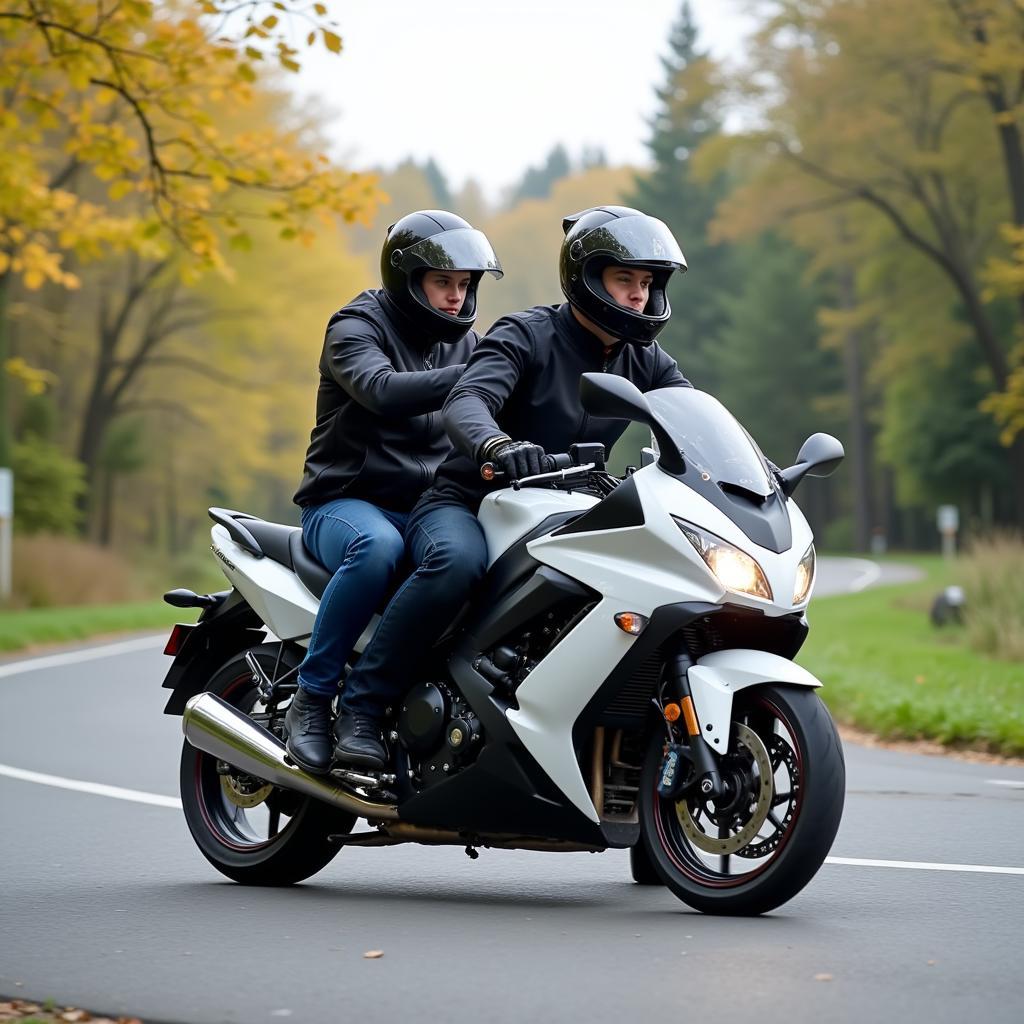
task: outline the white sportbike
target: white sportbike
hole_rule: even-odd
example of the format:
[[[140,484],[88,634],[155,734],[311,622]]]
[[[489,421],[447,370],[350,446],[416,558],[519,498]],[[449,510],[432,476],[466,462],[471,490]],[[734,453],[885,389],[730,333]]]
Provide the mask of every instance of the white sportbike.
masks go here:
[[[303,547],[301,530],[213,508],[212,547],[232,587],[215,595],[171,591],[169,603],[203,609],[197,624],[176,626],[166,650],[176,658],[164,684],[172,690],[166,713],[184,715],[181,793],[186,819],[200,850],[219,871],[243,884],[280,885],[301,881],[323,868],[343,846],[412,843],[460,845],[474,859],[481,848],[581,851],[629,848],[636,882],[664,885],[691,907],[718,914],[757,914],[773,909],[801,890],[821,866],[837,833],[844,801],[845,773],[841,744],[812,675],[792,661],[808,632],[805,612],[814,584],[815,558],[810,527],[790,496],[804,475],[828,476],[844,455],[838,440],[820,433],[807,440],[792,467],[776,470],[732,416],[710,395],[682,387],[642,394],[623,377],[587,373],[580,382],[583,406],[590,415],[648,424],[656,445],[621,480],[606,473],[601,445],[579,445],[550,461],[551,471],[490,492],[478,512],[491,553],[488,574],[460,616],[423,656],[420,671],[385,722],[389,764],[380,772],[335,765],[327,776],[310,775],[288,760],[282,740],[284,717],[328,574]]]

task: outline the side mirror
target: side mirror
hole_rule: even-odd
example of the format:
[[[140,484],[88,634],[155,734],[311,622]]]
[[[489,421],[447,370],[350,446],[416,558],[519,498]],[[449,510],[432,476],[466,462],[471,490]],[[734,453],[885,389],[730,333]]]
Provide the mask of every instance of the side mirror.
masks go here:
[[[632,382],[616,374],[586,373],[581,376],[580,387],[580,398],[584,409],[591,415],[602,418],[627,419],[633,421],[646,422],[652,416],[652,412],[644,396]]]
[[[658,463],[667,471],[674,474],[684,473],[686,466],[682,454],[661,421],[651,408],[645,397],[633,383],[615,374],[590,372],[582,374],[580,382],[580,400],[585,411],[598,418],[624,419],[648,425],[657,440],[660,452]]]
[[[810,476],[822,478],[832,475],[845,456],[843,445],[836,437],[823,433],[816,433],[807,439],[801,447],[794,465],[785,469],[780,472],[782,490],[787,497],[791,496],[804,476]]]

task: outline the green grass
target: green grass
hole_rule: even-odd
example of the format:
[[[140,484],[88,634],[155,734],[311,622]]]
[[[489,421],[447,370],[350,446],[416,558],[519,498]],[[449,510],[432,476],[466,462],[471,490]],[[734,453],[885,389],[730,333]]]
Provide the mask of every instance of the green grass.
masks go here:
[[[196,615],[189,610],[172,608],[161,601],[152,602],[17,610],[0,609],[0,651],[15,651],[37,645],[75,641],[105,634],[147,630],[162,631],[178,621],[193,621]]]
[[[967,649],[964,629],[934,628],[927,617],[932,600],[942,587],[956,580],[956,568],[938,558],[893,556],[892,561],[919,565],[927,574],[921,582],[814,600],[810,608],[811,634],[797,660],[824,682],[822,696],[837,720],[891,739],[930,739],[955,747],[974,748],[1007,755],[1024,756],[1024,663],[990,658]]]

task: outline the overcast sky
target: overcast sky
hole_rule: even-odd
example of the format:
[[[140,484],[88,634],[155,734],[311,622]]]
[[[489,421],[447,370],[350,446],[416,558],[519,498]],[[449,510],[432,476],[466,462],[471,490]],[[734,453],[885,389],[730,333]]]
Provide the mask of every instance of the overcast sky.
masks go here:
[[[645,164],[647,127],[664,74],[660,60],[667,50],[667,36],[681,9],[681,0],[446,0],[328,0],[345,42],[342,56],[307,55],[301,74],[291,79],[304,102],[321,102],[330,110],[329,133],[333,154],[353,166],[393,165],[409,154],[423,160],[432,155],[455,186],[473,176],[492,198],[530,166],[540,163],[555,144],[562,141],[575,159],[586,146],[603,148],[612,163]],[[740,13],[740,0],[692,0],[703,43],[715,56],[734,61],[741,57],[744,32],[750,26]]]

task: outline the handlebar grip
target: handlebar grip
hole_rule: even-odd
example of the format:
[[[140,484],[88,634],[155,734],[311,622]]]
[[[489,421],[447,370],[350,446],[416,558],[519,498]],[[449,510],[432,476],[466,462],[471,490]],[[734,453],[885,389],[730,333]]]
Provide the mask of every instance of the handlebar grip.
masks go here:
[[[547,454],[542,457],[543,472],[553,472],[570,468],[574,465],[571,455],[564,453],[560,454]],[[493,462],[487,461],[480,466],[480,476],[486,483],[505,479],[506,474]]]
[[[572,456],[566,453],[560,454],[549,454],[544,457],[547,467],[547,471],[551,472],[559,470],[568,469],[573,466]]]

